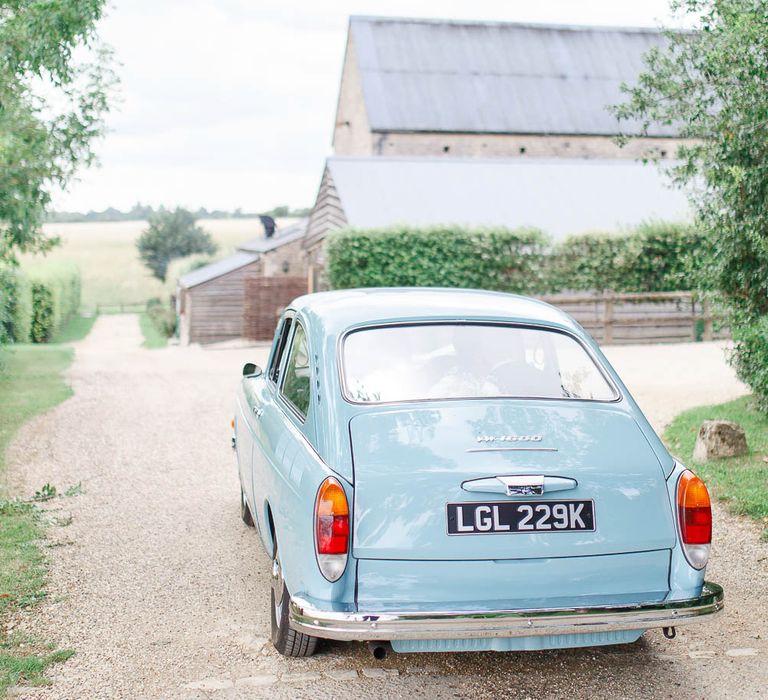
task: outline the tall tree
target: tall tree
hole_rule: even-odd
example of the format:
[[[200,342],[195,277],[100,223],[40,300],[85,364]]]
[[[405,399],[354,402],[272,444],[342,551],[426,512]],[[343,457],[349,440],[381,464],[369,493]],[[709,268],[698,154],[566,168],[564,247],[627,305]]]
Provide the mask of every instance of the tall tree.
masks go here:
[[[180,208],[170,211],[161,209],[149,217],[149,226],[142,234],[137,242],[137,246],[141,260],[157,279],[165,281],[168,265],[173,259],[195,254],[214,254],[217,250],[217,246],[209,234],[196,224],[195,216],[187,210]]]
[[[0,0],[0,261],[12,261],[19,252],[44,250],[56,242],[44,236],[41,229],[44,213],[54,187],[65,187],[79,167],[91,165],[94,161],[93,142],[103,131],[115,77],[110,68],[110,52],[98,39],[95,27],[103,12],[105,0]]]
[[[646,58],[646,69],[635,86],[625,88],[627,101],[614,109],[620,119],[639,119],[645,133],[651,124],[678,124],[680,136],[693,142],[679,149],[678,163],[669,170],[675,182],[689,190],[700,227],[709,235],[710,254],[704,282],[726,303],[730,313],[730,322],[737,344],[733,359],[741,377],[751,385],[764,407],[768,408],[768,2],[764,0],[672,0],[672,10],[693,20],[693,31],[666,31],[666,46],[651,51]]]

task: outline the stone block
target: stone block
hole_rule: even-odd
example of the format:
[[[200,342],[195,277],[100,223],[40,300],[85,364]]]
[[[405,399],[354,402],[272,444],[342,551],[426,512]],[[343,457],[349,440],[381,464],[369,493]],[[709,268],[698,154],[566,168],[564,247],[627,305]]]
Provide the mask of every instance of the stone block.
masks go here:
[[[694,448],[693,457],[694,461],[705,461],[747,454],[748,450],[745,432],[743,428],[735,422],[719,420],[704,421],[699,431]]]

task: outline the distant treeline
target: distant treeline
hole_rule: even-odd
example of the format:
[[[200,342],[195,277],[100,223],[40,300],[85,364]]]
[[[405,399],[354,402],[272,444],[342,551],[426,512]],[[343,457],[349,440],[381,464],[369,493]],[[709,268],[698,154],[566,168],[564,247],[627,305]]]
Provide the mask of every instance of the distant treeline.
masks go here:
[[[109,222],[146,220],[155,213],[165,211],[165,207],[160,206],[157,210],[150,206],[137,203],[128,211],[124,212],[112,207],[106,209],[102,211],[90,211],[86,213],[76,212],[63,212],[51,211],[47,213],[46,220],[50,222],[60,223],[79,222]],[[286,205],[281,205],[267,211],[248,213],[239,208],[233,211],[215,210],[208,210],[202,207],[192,212],[196,219],[230,219],[253,218],[262,215],[267,215],[275,218],[284,217],[297,217],[308,216],[310,208],[293,209]]]

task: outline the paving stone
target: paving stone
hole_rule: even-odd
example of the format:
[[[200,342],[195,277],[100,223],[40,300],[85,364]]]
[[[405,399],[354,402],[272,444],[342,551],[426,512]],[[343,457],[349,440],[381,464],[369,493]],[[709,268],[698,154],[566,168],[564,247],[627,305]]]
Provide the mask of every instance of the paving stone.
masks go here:
[[[693,659],[707,659],[711,658],[715,656],[716,652],[711,650],[696,650],[688,653],[688,656]]]
[[[320,680],[322,676],[318,673],[308,672],[301,673],[297,672],[295,673],[284,673],[281,678],[281,682],[303,682]]]
[[[355,670],[332,670],[325,673],[330,678],[334,680],[340,681],[349,680],[354,680],[358,678],[358,672]]]
[[[188,689],[195,690],[213,691],[230,689],[234,687],[233,681],[224,679],[209,678],[187,684],[184,687]]]
[[[260,653],[269,640],[264,637],[260,637],[250,633],[245,633],[236,637],[236,642],[241,646],[249,650]]]
[[[274,684],[277,680],[277,676],[270,674],[264,674],[262,675],[251,676],[238,679],[235,682],[235,687],[238,689],[261,687]]]
[[[729,649],[725,652],[727,656],[736,657],[751,656],[755,656],[758,654],[758,650],[754,648],[732,648],[734,649]]]

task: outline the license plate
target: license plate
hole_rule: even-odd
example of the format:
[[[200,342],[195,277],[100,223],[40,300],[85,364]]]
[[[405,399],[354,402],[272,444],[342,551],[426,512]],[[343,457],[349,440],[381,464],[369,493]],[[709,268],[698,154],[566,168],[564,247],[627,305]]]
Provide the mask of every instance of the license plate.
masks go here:
[[[455,503],[447,504],[448,535],[501,534],[539,532],[558,532],[595,531],[594,504],[592,500],[563,500],[565,501],[487,502]]]

